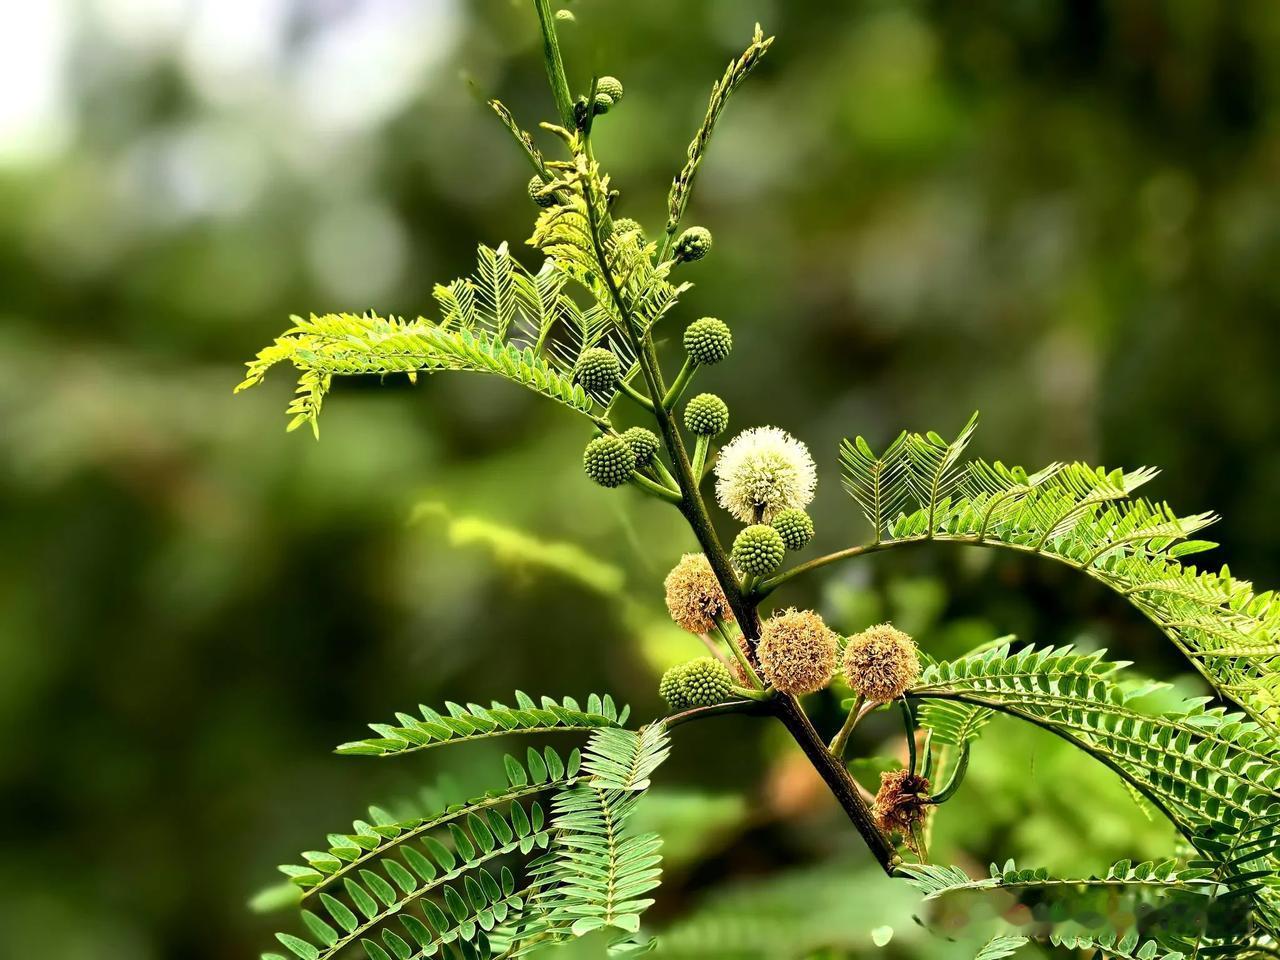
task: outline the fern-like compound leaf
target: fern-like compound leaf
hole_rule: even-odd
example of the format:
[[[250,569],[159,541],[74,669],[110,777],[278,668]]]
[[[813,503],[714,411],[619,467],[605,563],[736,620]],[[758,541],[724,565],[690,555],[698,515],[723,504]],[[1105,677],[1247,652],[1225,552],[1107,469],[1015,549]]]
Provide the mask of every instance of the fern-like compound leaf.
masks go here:
[[[580,777],[580,757],[576,750],[564,761],[549,747],[540,753],[530,747],[525,765],[507,757],[508,786],[461,803],[431,810],[409,820],[396,820],[384,811],[372,809],[370,820],[355,820],[352,832],[329,834],[327,849],[303,852],[304,864],[284,865],[279,868],[309,898],[376,865],[401,875],[406,864],[412,872],[420,872],[423,851],[417,847],[425,844],[429,855],[433,850],[432,831],[443,830],[452,833],[459,824],[480,826],[501,837],[509,831],[493,820],[504,818],[516,828],[511,836],[522,840],[529,832],[518,828],[527,823],[534,830],[542,829],[543,811],[536,802],[527,808],[525,802],[542,793],[571,787]],[[406,863],[398,863],[388,858],[393,852],[401,855]]]
[[[991,864],[989,877],[973,879],[960,868],[921,863],[903,865],[897,871],[930,900],[961,891],[1020,890],[1048,890],[1056,888],[1123,888],[1150,887],[1160,889],[1200,890],[1207,893],[1218,885],[1213,867],[1183,867],[1174,859],[1156,862],[1152,861],[1134,864],[1127,860],[1116,863],[1102,875],[1082,878],[1054,878],[1044,868],[1029,869],[1017,867],[1012,860],[1003,865]]]
[[[553,805],[553,825],[557,831],[552,853],[537,870],[543,889],[536,898],[544,929],[555,935],[581,936],[608,926],[632,935],[639,930],[640,915],[653,901],[648,895],[661,881],[661,840],[655,833],[632,834],[627,823],[647,787],[651,775],[670,750],[665,726],[658,722],[637,732],[602,729],[594,733],[586,749],[583,769],[591,778],[558,794]]]
[[[1156,475],[1155,470],[1111,471],[1082,464],[1052,464],[1037,473],[980,460],[964,463],[959,459],[976,426],[972,418],[953,442],[932,434],[903,434],[879,457],[862,438],[845,442],[840,453],[846,488],[873,527],[876,548],[931,541],[991,546],[1048,557],[1080,570],[1125,597],[1163,631],[1215,688],[1276,734],[1280,732],[1280,600],[1273,591],[1259,592],[1225,568],[1216,573],[1183,565],[1183,558],[1215,545],[1193,536],[1218,518],[1212,513],[1179,515],[1166,504],[1135,497],[1136,491]]]
[[[306,423],[318,432],[318,418],[335,376],[404,374],[413,381],[420,372],[467,371],[497,375],[591,418],[597,403],[607,406],[613,394],[592,396],[572,380],[572,366],[583,349],[602,344],[618,352],[624,367],[633,360],[623,340],[607,339],[605,326],[589,321],[581,308],[562,290],[567,278],[550,265],[533,275],[514,259],[504,244],[495,249],[479,246],[477,273],[434,289],[443,317],[438,321],[340,313],[291,318],[294,325],[247,364],[247,374],[237,391],[259,384],[274,365],[288,361],[299,371],[298,387],[288,409],[290,431]]]
[[[973,960],[1002,960],[1013,955],[1016,951],[1030,942],[1027,937],[1019,936],[1000,935],[995,937],[982,946]]]
[[[589,695],[585,707],[569,696],[560,701],[544,696],[538,704],[524,692],[516,691],[514,708],[494,701],[490,706],[447,704],[443,713],[419,704],[420,717],[399,713],[394,724],[370,724],[377,737],[345,743],[335,748],[338,754],[385,757],[394,756],[439,746],[513,734],[534,734],[589,731],[603,728],[624,726],[629,715],[629,707],[618,708],[610,695]]]

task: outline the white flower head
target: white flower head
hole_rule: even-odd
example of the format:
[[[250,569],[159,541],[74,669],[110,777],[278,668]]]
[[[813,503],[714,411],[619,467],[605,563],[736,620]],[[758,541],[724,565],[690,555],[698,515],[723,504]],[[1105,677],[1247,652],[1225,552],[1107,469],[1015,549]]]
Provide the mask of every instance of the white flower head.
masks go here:
[[[812,501],[817,480],[815,464],[805,444],[778,427],[756,427],[742,432],[721,449],[715,466],[717,500],[722,507],[744,523],[770,522],[779,511],[803,508]]]

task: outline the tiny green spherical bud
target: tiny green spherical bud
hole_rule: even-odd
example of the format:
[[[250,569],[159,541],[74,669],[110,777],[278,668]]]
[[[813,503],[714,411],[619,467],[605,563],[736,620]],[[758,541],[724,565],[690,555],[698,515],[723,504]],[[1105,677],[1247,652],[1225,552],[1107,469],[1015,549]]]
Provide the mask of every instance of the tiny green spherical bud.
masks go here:
[[[660,446],[660,441],[657,435],[644,427],[637,426],[628,429],[622,433],[622,439],[628,443],[636,457],[637,466],[641,467],[648,466],[653,460]]]
[[[614,104],[613,99],[605,93],[597,92],[593,102],[593,110],[596,115],[606,114]]]
[[[683,664],[677,682],[684,701],[689,707],[714,706],[731,698],[734,682],[726,666],[714,657],[705,656]]]
[[[556,203],[554,192],[546,189],[547,185],[539,175],[535,174],[528,183],[527,189],[530,199],[538,206],[544,208],[552,206]]]
[[[735,565],[744,572],[758,576],[765,576],[774,572],[781,564],[785,555],[785,546],[779,532],[772,527],[764,524],[756,524],[745,528],[739,533],[732,546],[732,558]]]
[[[690,705],[686,699],[681,681],[684,671],[685,664],[679,664],[665,671],[660,681],[659,694],[668,704],[672,711],[686,710]]]
[[[695,321],[686,328],[683,337],[683,345],[687,354],[695,363],[703,365],[713,365],[725,359],[731,351],[733,343],[731,331],[723,321],[713,317],[704,317]]]
[[[583,460],[585,473],[596,483],[607,488],[615,488],[627,483],[636,467],[636,459],[631,447],[623,438],[612,435],[605,435],[593,439],[586,447]]]
[[[557,10],[554,15],[556,20],[564,22],[575,22],[576,20],[575,14],[571,10],[565,9]]]
[[[617,384],[621,375],[621,365],[616,355],[607,349],[593,347],[583,351],[574,367],[573,379],[589,392],[602,392],[612,390]]]
[[[814,536],[814,526],[811,517],[801,509],[788,509],[780,512],[774,517],[772,524],[781,536],[784,543],[788,550],[797,551],[804,548]]]
[[[724,432],[728,425],[729,419],[728,407],[721,398],[713,394],[703,393],[692,398],[685,407],[684,422],[686,429],[697,435],[710,437],[714,437]]]
[[[622,84],[617,78],[610,76],[603,76],[598,79],[596,88],[598,93],[604,94],[610,97],[614,104],[620,103],[624,95],[624,89]]]
[[[613,220],[613,226],[612,231],[614,235],[639,234],[643,239],[643,228],[639,222],[630,218],[618,218]]]
[[[704,227],[696,226],[686,229],[677,239],[673,248],[674,257],[677,261],[686,262],[692,262],[704,258],[710,250],[712,245],[712,237],[710,231]]]

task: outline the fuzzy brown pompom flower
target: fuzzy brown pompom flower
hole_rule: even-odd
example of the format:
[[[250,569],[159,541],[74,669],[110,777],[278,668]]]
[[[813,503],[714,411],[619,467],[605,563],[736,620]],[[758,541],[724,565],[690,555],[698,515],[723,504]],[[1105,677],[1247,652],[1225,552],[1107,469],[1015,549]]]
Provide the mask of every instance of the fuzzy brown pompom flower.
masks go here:
[[[815,612],[789,609],[765,621],[757,651],[765,678],[778,691],[796,696],[816,692],[827,685],[835,671],[838,652],[836,635]]]
[[[920,676],[921,668],[916,646],[910,636],[887,623],[874,626],[850,638],[845,648],[843,663],[845,678],[852,690],[871,703],[887,703],[900,697]]]
[[[881,785],[874,802],[873,813],[880,828],[887,833],[899,832],[910,839],[913,826],[922,822],[927,812],[929,789],[928,779],[904,770],[881,773]]]
[[[683,629],[693,634],[704,634],[714,629],[716,619],[726,622],[732,621],[734,617],[721,587],[705,555],[700,553],[685,554],[664,580],[666,605],[673,621]]]

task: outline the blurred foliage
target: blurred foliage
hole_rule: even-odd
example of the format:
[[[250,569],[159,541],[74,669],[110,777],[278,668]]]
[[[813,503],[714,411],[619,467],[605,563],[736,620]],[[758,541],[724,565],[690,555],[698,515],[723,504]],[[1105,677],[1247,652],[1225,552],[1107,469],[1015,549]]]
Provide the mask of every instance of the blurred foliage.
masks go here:
[[[58,0],[0,12],[1,60],[24,81],[0,88],[6,118],[53,78],[43,125],[0,136],[0,455],[0,784],[13,842],[0,865],[0,923],[11,954],[135,960],[251,956],[271,925],[242,908],[278,860],[349,819],[371,792],[408,796],[441,771],[431,756],[388,767],[326,754],[369,720],[420,701],[485,700],[570,675],[575,696],[602,687],[653,713],[657,671],[680,655],[663,620],[659,579],[690,542],[668,510],[591,487],[580,476],[581,425],[499,383],[339,384],[321,445],[279,429],[287,382],[232,401],[241,363],[294,312],[315,308],[416,314],[435,282],[468,272],[476,241],[522,240],[532,220],[523,161],[460,77],[501,98],[526,122],[551,115],[530,6],[508,0],[267,0],[254,4]],[[836,480],[835,441],[847,433],[887,439],[904,426],[956,429],[974,407],[985,411],[980,453],[1022,463],[1064,459],[1165,467],[1157,492],[1182,510],[1219,509],[1222,558],[1263,585],[1279,581],[1277,310],[1279,304],[1280,8],[1271,2],[908,2],[577,0],[565,32],[571,71],[617,74],[628,96],[596,138],[623,192],[620,211],[653,229],[712,80],[760,19],[780,40],[719,128],[691,212],[718,240],[681,309],[730,319],[737,333],[736,380],[717,384],[740,426],[769,415],[807,441],[826,468],[814,508],[820,548],[844,545],[862,526]],[[654,915],[678,931],[687,911],[746,909],[753,884],[794,882],[800,905],[814,876],[836,901],[826,956],[880,956],[869,930],[894,924],[891,955],[949,958],[952,948],[909,923],[908,894],[877,876],[803,763],[761,725],[734,718],[686,731],[662,780],[679,790],[651,815],[694,823]],[[1166,643],[1121,604],[1061,569],[969,553],[877,558],[832,573],[816,602],[842,630],[892,617],[939,657],[999,635],[1112,648],[1150,672],[1196,689]],[[933,840],[940,863],[1004,854],[1067,872],[1153,855],[1169,843],[1114,780],[1044,734],[997,720]],[[1067,763],[1080,785],[1114,801],[1086,822],[1048,787]],[[851,919],[838,908],[850,902],[898,904],[892,918]],[[564,577],[563,559],[583,549],[596,558],[593,577]],[[858,733],[864,751],[892,728],[879,714]],[[637,607],[620,615],[602,594],[628,589]],[[409,524],[422,499],[450,506]],[[721,877],[744,891],[703,895]],[[636,530],[666,552],[638,552]],[[747,808],[716,800],[744,790]],[[818,716],[838,723],[837,697]]]

